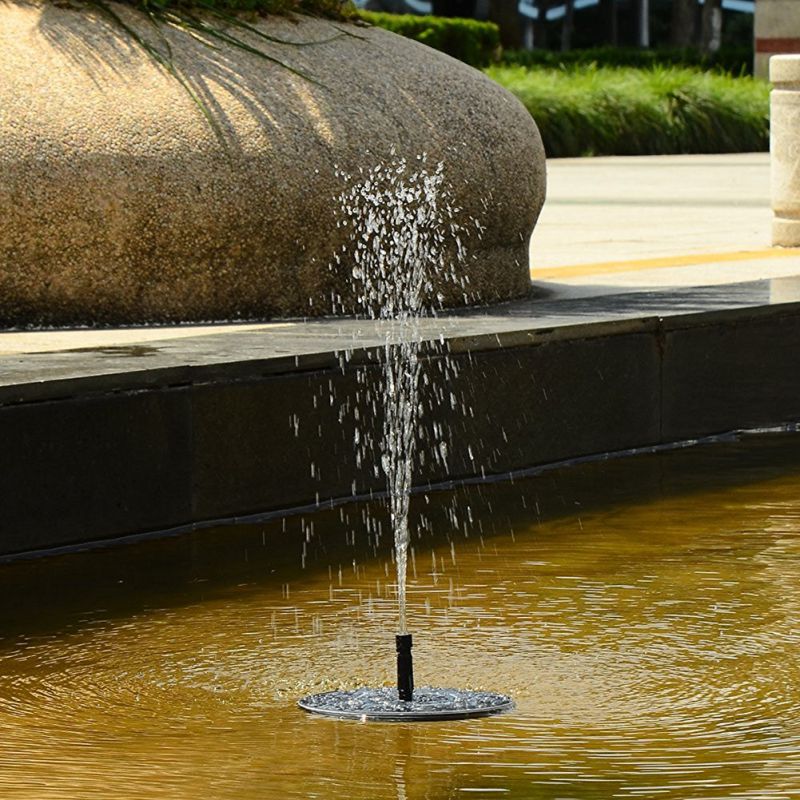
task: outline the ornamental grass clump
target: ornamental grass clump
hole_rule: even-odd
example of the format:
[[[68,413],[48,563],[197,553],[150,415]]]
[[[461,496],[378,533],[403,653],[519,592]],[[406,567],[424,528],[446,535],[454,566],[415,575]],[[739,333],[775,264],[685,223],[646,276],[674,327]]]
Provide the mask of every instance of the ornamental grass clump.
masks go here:
[[[556,69],[528,69],[517,66],[496,66],[486,69],[487,74],[515,94],[532,114],[540,130],[548,156],[625,155],[744,152],[769,149],[769,86],[754,79],[683,68],[657,67],[650,69],[612,68],[592,65]]]
[[[356,13],[353,7],[344,0],[115,0],[118,2],[151,12],[171,11],[177,13],[198,11],[242,14],[247,13],[262,15],[283,15],[298,13],[335,19],[355,18]],[[91,7],[95,0],[81,0]]]
[[[608,46],[573,49],[566,51],[540,49],[528,50],[503,50],[502,63],[530,68],[558,68],[565,65],[595,65],[609,67],[625,67],[645,69],[660,66],[683,67],[742,75],[752,75],[753,59],[753,45],[744,45],[724,45],[713,53],[707,53],[696,48]]]

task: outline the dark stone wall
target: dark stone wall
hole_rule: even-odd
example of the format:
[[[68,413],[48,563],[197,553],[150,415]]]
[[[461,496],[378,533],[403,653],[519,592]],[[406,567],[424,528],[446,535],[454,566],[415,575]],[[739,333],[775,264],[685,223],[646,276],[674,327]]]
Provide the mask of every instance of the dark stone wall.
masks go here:
[[[45,385],[5,392],[0,414],[3,457],[0,467],[0,556],[115,538],[308,505],[383,490],[383,477],[355,459],[353,408],[359,407],[361,435],[379,436],[380,414],[369,401],[380,389],[380,370],[373,351],[363,351],[343,367],[335,353],[281,363],[278,370],[244,361],[222,367],[193,368],[191,382],[159,385],[157,372],[127,388],[122,374],[111,391],[108,376],[84,380],[72,391],[47,400]],[[449,340],[447,369],[440,345],[430,345],[425,358],[427,412],[419,444],[425,463],[417,473],[418,485],[516,470],[584,456],[696,438],[740,428],[763,427],[800,420],[800,308],[780,307],[581,326]],[[434,459],[435,424],[449,431],[447,463]]]

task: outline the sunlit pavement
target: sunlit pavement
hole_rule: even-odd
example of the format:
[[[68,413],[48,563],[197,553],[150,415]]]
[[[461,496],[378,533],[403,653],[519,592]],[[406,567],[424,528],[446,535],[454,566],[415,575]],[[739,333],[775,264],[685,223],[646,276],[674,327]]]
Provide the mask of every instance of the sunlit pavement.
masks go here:
[[[667,288],[715,285],[800,275],[800,250],[770,248],[771,227],[769,153],[746,154],[555,159],[548,162],[548,198],[531,242],[531,275],[535,283],[556,297],[580,297]]]

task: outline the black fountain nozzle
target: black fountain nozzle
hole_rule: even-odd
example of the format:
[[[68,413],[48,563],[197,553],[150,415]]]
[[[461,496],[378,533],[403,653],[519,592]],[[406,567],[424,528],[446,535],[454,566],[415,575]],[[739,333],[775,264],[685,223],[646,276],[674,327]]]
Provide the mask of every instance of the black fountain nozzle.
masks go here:
[[[413,700],[414,682],[413,675],[412,638],[411,634],[396,634],[396,641],[397,663],[397,686],[399,699],[403,701],[409,701]]]

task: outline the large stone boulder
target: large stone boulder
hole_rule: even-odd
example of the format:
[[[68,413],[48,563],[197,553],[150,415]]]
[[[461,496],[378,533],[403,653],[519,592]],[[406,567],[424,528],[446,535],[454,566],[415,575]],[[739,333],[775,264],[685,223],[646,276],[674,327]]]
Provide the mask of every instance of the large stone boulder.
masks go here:
[[[120,18],[165,53],[168,41],[177,75],[154,61],[118,24],[97,10],[1,0],[0,15],[0,324],[107,323],[240,318],[329,313],[337,276],[328,267],[344,233],[336,225],[342,181],[338,174],[385,161],[392,147],[410,159],[425,151],[431,162],[444,161],[446,179],[458,205],[485,228],[483,236],[466,242],[471,255],[464,263],[475,301],[488,302],[522,295],[528,288],[527,244],[545,195],[544,155],[537,128],[518,100],[480,73],[427,47],[383,31],[313,19],[266,19],[256,23],[263,32],[308,45],[276,45],[236,28],[236,35],[308,76],[234,46],[208,47],[180,29],[155,28],[131,7],[111,5]],[[462,295],[450,292],[447,299],[456,304]]]

